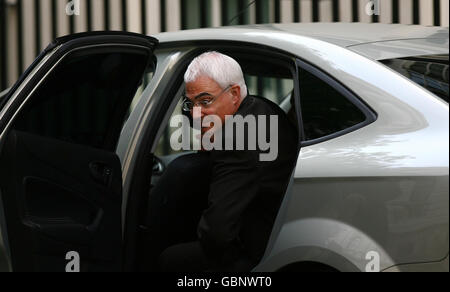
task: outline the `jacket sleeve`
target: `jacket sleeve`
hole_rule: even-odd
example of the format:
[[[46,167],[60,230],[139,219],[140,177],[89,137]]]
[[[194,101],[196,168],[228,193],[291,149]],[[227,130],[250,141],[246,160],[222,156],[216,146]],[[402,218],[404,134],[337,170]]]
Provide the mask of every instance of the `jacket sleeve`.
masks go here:
[[[239,237],[242,216],[246,209],[256,197],[258,192],[258,155],[257,151],[218,151],[212,154],[212,158],[213,166],[209,197],[209,206],[203,214],[198,227],[198,233],[200,241],[206,253],[215,260],[221,263],[235,261],[241,247]]]

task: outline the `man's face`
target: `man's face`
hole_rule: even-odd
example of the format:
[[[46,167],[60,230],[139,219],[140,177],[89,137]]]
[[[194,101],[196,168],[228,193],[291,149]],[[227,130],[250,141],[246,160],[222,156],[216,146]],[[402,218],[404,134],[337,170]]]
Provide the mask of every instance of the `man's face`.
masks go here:
[[[225,116],[235,114],[239,107],[241,102],[240,87],[235,85],[224,91],[225,88],[221,88],[219,84],[209,77],[201,76],[194,81],[186,84],[186,96],[191,102],[196,103],[203,100],[211,100],[215,97],[217,97],[212,103],[205,107],[199,107],[201,110],[201,115],[195,116],[194,110],[191,110],[191,115],[193,115],[193,119],[202,119],[206,116],[211,115],[217,115],[221,120],[223,125],[225,121]],[[208,128],[202,128],[202,133],[204,133],[213,127],[212,126]]]

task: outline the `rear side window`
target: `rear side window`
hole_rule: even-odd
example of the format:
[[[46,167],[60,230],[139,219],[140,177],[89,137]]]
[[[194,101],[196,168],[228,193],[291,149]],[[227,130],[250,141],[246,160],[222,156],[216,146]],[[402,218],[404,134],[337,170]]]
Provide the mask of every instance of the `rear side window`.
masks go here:
[[[405,58],[385,60],[381,61],[384,64],[408,78],[441,98],[447,102],[449,101],[449,55],[434,55],[432,56],[425,56]]]
[[[300,79],[299,83],[300,87],[300,95],[302,115],[305,138],[306,142],[322,138],[326,139],[331,135],[341,133],[346,130],[350,130],[363,123],[367,120],[365,113],[361,110],[346,97],[329,84],[306,70],[300,69]]]

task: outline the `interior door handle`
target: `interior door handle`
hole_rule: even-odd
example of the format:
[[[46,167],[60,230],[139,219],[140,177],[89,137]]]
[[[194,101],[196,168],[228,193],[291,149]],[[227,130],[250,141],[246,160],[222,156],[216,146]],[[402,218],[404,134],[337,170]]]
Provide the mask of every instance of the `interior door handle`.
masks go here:
[[[110,185],[112,176],[112,168],[107,165],[106,163],[98,162],[93,162],[89,164],[90,172],[93,179],[98,183],[108,187]]]

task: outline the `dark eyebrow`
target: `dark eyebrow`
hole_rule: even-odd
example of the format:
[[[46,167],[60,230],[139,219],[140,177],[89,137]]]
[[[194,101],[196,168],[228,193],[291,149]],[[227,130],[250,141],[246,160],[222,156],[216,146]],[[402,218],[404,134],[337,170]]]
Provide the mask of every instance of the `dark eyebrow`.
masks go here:
[[[207,92],[204,92],[200,94],[195,97],[194,96],[194,100],[196,100],[204,96],[211,96],[211,94]]]

